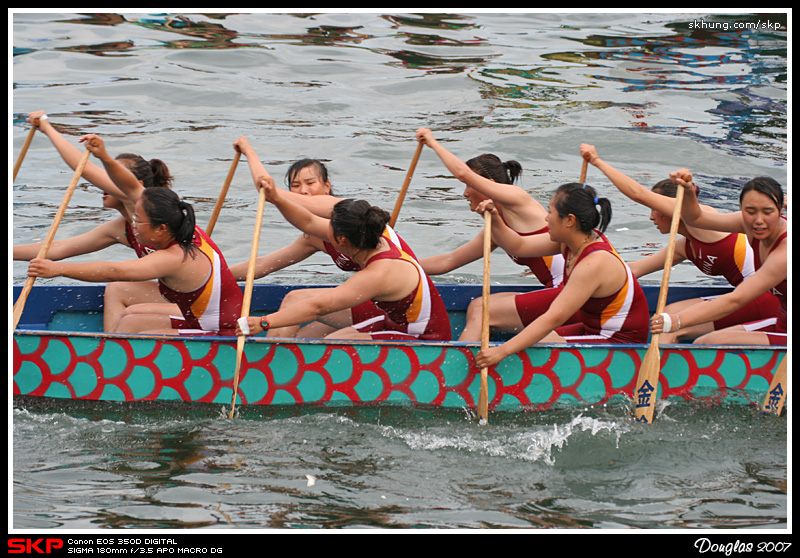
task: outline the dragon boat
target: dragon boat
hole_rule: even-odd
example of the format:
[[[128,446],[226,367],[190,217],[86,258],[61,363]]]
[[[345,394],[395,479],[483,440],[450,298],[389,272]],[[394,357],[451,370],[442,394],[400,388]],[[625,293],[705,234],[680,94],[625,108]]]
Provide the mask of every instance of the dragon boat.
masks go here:
[[[237,346],[236,337],[125,335],[102,332],[103,285],[73,284],[66,285],[38,284],[30,291],[18,327],[13,333],[13,396],[128,402],[151,401],[174,401],[231,406]],[[320,339],[283,339],[255,336],[245,339],[235,405],[409,405],[475,409],[480,387],[480,371],[474,362],[480,343],[455,342],[339,341]],[[632,400],[638,372],[648,344],[540,344],[505,359],[488,371],[489,411],[544,410],[569,406],[603,404],[620,397]],[[786,347],[675,345],[663,345],[657,397],[667,399],[758,404],[764,398],[774,373],[786,353]],[[448,307],[456,340],[470,300],[481,296],[481,285],[448,284],[437,285]],[[276,309],[284,295],[296,285],[255,284],[250,314],[265,314]],[[727,287],[672,286],[668,301],[727,293]],[[537,286],[493,285],[492,292],[530,290]],[[651,308],[656,306],[659,288],[644,286]],[[13,287],[14,300],[22,289]]]

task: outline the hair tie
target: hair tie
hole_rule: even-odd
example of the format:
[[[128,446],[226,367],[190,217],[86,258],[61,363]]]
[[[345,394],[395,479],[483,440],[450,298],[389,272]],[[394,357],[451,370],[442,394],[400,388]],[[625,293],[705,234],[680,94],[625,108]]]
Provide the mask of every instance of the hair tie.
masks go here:
[[[599,200],[596,196],[594,199],[594,204],[597,205],[599,204]]]

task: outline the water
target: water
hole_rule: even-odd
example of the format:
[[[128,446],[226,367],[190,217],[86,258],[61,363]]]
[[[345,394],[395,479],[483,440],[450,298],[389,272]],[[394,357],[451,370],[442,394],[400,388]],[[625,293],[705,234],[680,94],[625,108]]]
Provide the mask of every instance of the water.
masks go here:
[[[337,195],[365,198],[391,211],[415,149],[414,130],[427,126],[462,160],[487,151],[522,162],[522,186],[544,203],[559,184],[579,179],[579,143],[594,143],[605,159],[648,186],[680,167],[692,169],[705,202],[734,211],[742,181],[765,174],[788,186],[786,14],[584,13],[74,14],[13,13],[13,160],[27,135],[26,113],[43,108],[73,142],[84,132],[100,133],[112,154],[127,151],[164,159],[176,177],[175,189],[195,206],[201,224],[207,222],[231,163],[235,138],[246,135],[272,174],[281,181],[289,162],[308,155],[327,161]],[[496,414],[488,426],[476,427],[472,412],[406,408],[244,409],[233,422],[218,408],[128,407],[23,400],[9,408],[14,450],[9,524],[15,529],[50,530],[229,528],[239,529],[298,528],[582,529],[785,530],[791,526],[788,485],[790,431],[787,418],[765,419],[752,407],[709,407],[688,403],[667,405],[649,428],[633,423],[626,405],[535,413]],[[430,150],[424,150],[396,226],[421,258],[450,250],[476,235],[483,224],[461,197],[463,189]],[[72,174],[46,139],[39,134],[27,154],[8,201],[14,213],[10,236],[17,245],[43,239]],[[649,211],[629,201],[592,168],[587,180],[613,202],[614,214],[608,236],[623,257],[633,260],[659,249],[666,239],[649,223]],[[248,259],[256,192],[243,159],[213,235],[230,263]],[[79,186],[57,234],[59,238],[81,234],[106,219],[96,187]],[[345,279],[326,257],[318,255],[270,277],[274,283],[328,283]],[[266,208],[260,253],[286,245],[298,235],[273,208]],[[533,282],[499,252],[491,258],[493,283]],[[479,261],[435,281],[480,283]],[[676,284],[713,281],[683,263],[671,273]],[[75,260],[130,259],[130,251],[116,246]],[[780,30],[737,31],[732,26],[759,21],[784,24]],[[9,265],[10,282],[24,282],[26,264]],[[658,273],[643,282],[660,283]]]

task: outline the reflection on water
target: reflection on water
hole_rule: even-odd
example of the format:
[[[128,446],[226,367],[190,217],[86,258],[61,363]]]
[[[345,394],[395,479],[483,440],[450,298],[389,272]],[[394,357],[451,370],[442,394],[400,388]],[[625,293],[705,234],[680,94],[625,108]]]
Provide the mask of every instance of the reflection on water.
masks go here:
[[[591,33],[581,37],[579,25],[567,25],[551,14],[516,14],[501,22],[497,32],[480,14],[412,14],[376,15],[386,26],[362,23],[363,18],[347,14],[330,15],[330,20],[357,21],[354,25],[314,24],[319,14],[149,14],[145,15],[97,13],[55,20],[61,24],[124,28],[128,25],[158,33],[135,39],[67,46],[48,46],[46,42],[41,48],[103,56],[140,56],[152,50],[274,49],[278,45],[365,49],[383,58],[383,64],[399,63],[403,68],[431,74],[465,74],[480,85],[481,97],[508,108],[530,110],[530,124],[535,127],[565,125],[566,116],[576,111],[592,111],[618,107],[632,116],[626,124],[652,134],[686,135],[699,141],[747,155],[785,157],[786,101],[761,94],[757,88],[787,83],[786,14],[770,14],[759,19],[775,27],[750,31],[732,27],[752,23],[756,15],[714,15],[665,23],[658,35],[622,25],[609,34]],[[650,95],[657,91],[703,93],[716,101],[704,111],[703,122],[682,119],[676,113],[665,126],[662,109],[636,95],[640,92]],[[504,27],[514,42],[508,49],[530,52],[508,65],[499,60],[507,55],[493,41],[511,42],[503,36]],[[598,98],[590,90],[599,87],[631,94],[627,101]],[[551,39],[557,48],[541,49],[531,38]],[[295,27],[297,32],[268,32],[278,27]],[[19,48],[15,56],[29,55],[36,50]],[[466,118],[458,126],[469,127],[478,124]],[[387,39],[405,48],[387,48]],[[564,49],[570,42],[583,48]],[[714,137],[706,130],[713,126]],[[577,95],[588,93],[582,101]]]

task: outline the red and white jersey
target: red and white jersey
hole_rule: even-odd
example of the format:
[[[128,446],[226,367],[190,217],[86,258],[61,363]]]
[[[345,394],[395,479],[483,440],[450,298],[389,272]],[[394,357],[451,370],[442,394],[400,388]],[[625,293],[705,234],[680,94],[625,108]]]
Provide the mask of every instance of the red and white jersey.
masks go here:
[[[185,292],[175,291],[159,281],[159,289],[165,299],[178,305],[183,316],[183,320],[173,320],[174,327],[182,333],[204,334],[213,333],[224,335],[235,335],[236,323],[242,312],[243,294],[220,251],[216,245],[200,228],[196,226],[193,241],[195,246],[211,263],[211,271],[205,283],[193,291]]]
[[[755,260],[753,250],[743,233],[731,233],[721,240],[709,243],[701,241],[690,236],[686,236],[686,257],[703,273],[710,276],[722,276],[734,287],[755,272]]]
[[[393,339],[414,338],[422,340],[451,340],[452,334],[448,313],[441,296],[429,276],[423,271],[422,267],[412,255],[390,242],[389,249],[374,256],[367,263],[367,267],[370,263],[383,259],[394,259],[406,261],[415,266],[419,276],[418,286],[405,297],[397,301],[372,301],[374,307],[381,311],[383,315],[375,315],[369,305],[363,305],[352,309],[354,328],[362,332],[368,333],[375,339]]]

